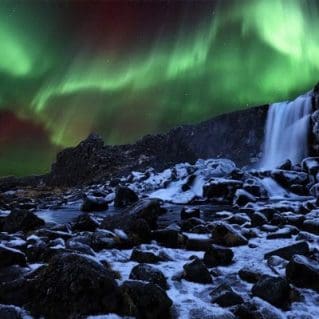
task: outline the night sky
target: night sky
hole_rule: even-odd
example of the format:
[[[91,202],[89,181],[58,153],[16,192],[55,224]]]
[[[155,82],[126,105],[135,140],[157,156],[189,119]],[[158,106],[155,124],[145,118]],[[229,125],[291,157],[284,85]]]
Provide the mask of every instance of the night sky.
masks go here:
[[[132,142],[146,133],[162,132],[178,124],[197,122],[221,113],[274,101],[285,100],[309,89],[319,80],[319,1],[288,0],[158,1],[72,1],[0,0],[0,175],[23,175],[48,171],[57,149],[75,145],[92,131],[99,132],[108,144]]]

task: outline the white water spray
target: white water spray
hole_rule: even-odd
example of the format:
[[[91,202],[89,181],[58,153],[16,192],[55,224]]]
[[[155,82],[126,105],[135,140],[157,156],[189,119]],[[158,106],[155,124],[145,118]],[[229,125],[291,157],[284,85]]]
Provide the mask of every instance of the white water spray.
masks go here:
[[[275,103],[270,106],[268,113],[266,125],[265,142],[263,156],[260,167],[264,169],[273,169],[289,158],[294,165],[299,162],[308,155],[308,139],[309,119],[312,107],[311,98],[311,94],[306,94],[290,102],[285,102]]]

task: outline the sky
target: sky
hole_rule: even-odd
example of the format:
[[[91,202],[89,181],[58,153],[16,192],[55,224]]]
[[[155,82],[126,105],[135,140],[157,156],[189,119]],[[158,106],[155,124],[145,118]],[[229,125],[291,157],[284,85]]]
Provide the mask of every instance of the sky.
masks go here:
[[[0,176],[37,174],[48,171],[57,151],[75,145],[93,131],[99,133],[108,144],[130,143],[146,134],[164,132],[176,125],[187,123],[196,123],[222,113],[291,98],[312,88],[319,78],[319,7],[317,1],[302,0],[138,1],[0,0]]]

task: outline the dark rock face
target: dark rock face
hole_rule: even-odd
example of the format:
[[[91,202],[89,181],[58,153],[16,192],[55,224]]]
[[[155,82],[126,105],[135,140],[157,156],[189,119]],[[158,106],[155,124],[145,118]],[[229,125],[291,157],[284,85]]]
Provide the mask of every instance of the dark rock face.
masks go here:
[[[72,318],[79,317],[84,315],[113,312],[117,311],[120,302],[119,291],[117,284],[111,271],[91,259],[75,254],[67,254],[54,257],[48,266],[41,270],[38,275],[34,278],[15,288],[15,293],[12,300],[8,300],[9,295],[4,287],[1,286],[0,299],[5,298],[7,302],[24,306],[31,311],[32,314],[44,316],[49,319],[58,318]],[[19,295],[21,289],[22,301],[15,297]]]
[[[139,264],[133,268],[130,274],[129,279],[138,280],[149,282],[155,284],[156,284],[165,290],[169,288],[168,287],[166,279],[162,272],[154,267],[150,265],[144,264]]]
[[[287,281],[279,277],[262,276],[258,282],[252,287],[252,291],[253,295],[257,296],[265,300],[273,305],[278,307],[283,308],[287,307],[290,301],[290,296],[291,290]]]
[[[125,281],[121,287],[121,292],[124,300],[124,304],[122,308],[124,314],[136,317],[138,319],[160,319],[164,318],[171,319],[170,308],[172,305],[172,301],[166,294],[164,290],[157,285],[150,283],[144,283],[137,281]]]
[[[204,122],[194,125],[185,125],[173,129],[166,134],[148,135],[131,145],[109,146],[104,146],[103,140],[95,134],[91,134],[88,138],[75,147],[64,150],[57,155],[56,163],[52,165],[51,173],[43,179],[50,185],[71,186],[107,177],[123,175],[133,170],[139,170],[148,168],[163,169],[179,162],[193,162],[200,158],[206,159],[211,158],[224,157],[233,160],[239,165],[244,165],[249,163],[250,158],[254,158],[260,153],[260,146],[263,142],[264,136],[264,126],[267,115],[268,105],[257,107],[222,115]],[[219,142],[227,139],[228,143]]]
[[[44,221],[32,213],[27,211],[14,210],[5,218],[4,223],[2,229],[6,232],[13,233],[18,231],[22,231],[26,232],[40,227],[44,225]]]
[[[316,262],[303,256],[295,255],[288,264],[286,268],[286,275],[288,280],[292,283],[298,287],[309,288],[315,290],[319,293],[319,269],[318,262]]]

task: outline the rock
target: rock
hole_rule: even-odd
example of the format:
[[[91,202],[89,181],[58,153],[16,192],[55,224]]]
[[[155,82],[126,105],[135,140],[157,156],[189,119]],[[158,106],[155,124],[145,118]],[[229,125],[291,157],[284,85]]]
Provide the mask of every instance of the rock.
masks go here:
[[[191,208],[183,207],[183,209],[181,211],[181,219],[184,220],[194,217],[199,219],[200,217],[200,209],[198,208]]]
[[[249,178],[247,179],[246,179],[243,185],[243,189],[249,193],[256,197],[267,198],[268,196],[267,190],[265,188],[258,178]]]
[[[129,188],[128,187],[118,186],[115,192],[114,207],[121,208],[123,208],[129,206],[134,203],[138,201],[139,198],[135,192]]]
[[[173,248],[177,248],[183,246],[186,240],[186,237],[178,231],[173,229],[160,229],[162,230],[157,230],[152,232],[152,238],[162,245],[166,247]]]
[[[93,256],[95,256],[95,254],[91,247],[88,245],[84,243],[82,243],[75,238],[70,238],[66,243],[66,248],[75,252],[76,252]]]
[[[308,174],[307,174],[303,172],[290,171],[280,170],[278,169],[271,172],[271,177],[277,182],[284,187],[287,188],[294,184],[299,184],[306,185],[308,181]]]
[[[26,259],[25,254],[15,249],[10,248],[3,246],[5,245],[0,244],[0,268],[7,267],[13,265],[27,266],[26,265]]]
[[[168,285],[165,277],[161,271],[154,267],[150,265],[144,264],[140,264],[133,267],[129,276],[129,279],[135,280],[139,280],[149,282],[155,284],[156,284],[162,288],[162,289],[166,290],[168,289]]]
[[[309,191],[311,195],[317,198],[319,197],[319,183],[314,183],[316,184],[312,185]]]
[[[294,255],[290,261],[287,265],[286,270],[286,276],[289,282],[293,284],[298,287],[305,288],[309,288],[319,292],[319,269],[318,262],[315,261],[300,255]]]
[[[309,255],[310,251],[308,243],[305,241],[299,241],[294,244],[283,247],[269,252],[264,255],[265,260],[271,256],[275,255],[285,259],[290,260],[291,259],[293,255],[297,254],[304,255]]]
[[[43,269],[30,281],[26,282],[28,294],[24,296],[25,300],[25,305],[30,312],[36,316],[43,316],[48,319],[61,318],[72,318],[102,313],[119,312],[120,299],[118,286],[111,271],[99,263],[90,258],[75,254],[62,254],[52,258],[48,266]],[[0,292],[0,299],[2,297]]]
[[[264,300],[277,307],[285,309],[290,303],[291,289],[288,283],[285,279],[278,277],[272,277],[264,274],[252,288],[252,294]]]
[[[208,238],[187,238],[186,243],[185,249],[187,250],[194,251],[204,251],[206,250],[212,245],[213,241],[212,239]]]
[[[287,159],[278,166],[277,169],[282,170],[292,170],[292,164],[291,160]]]
[[[304,159],[303,158],[301,165],[303,170],[307,172],[308,174],[312,175],[316,175],[319,171],[319,158],[317,157],[309,157]]]
[[[316,219],[306,220],[304,221],[302,227],[302,229],[310,233],[317,235],[319,235],[319,218],[314,218]]]
[[[211,283],[212,281],[211,275],[205,265],[200,259],[197,258],[190,263],[186,264],[183,266],[184,270],[184,278],[189,281],[197,283],[206,284]]]
[[[45,224],[43,220],[38,217],[34,214],[28,211],[18,210],[13,210],[5,219],[4,223],[2,228],[4,232],[14,233],[15,232],[22,231],[27,232],[33,230],[42,226]]]
[[[0,305],[0,318],[3,319],[22,319],[27,318],[25,315],[24,311],[21,311],[23,310],[19,308],[11,305]],[[31,319],[30,316],[29,318]]]
[[[226,266],[231,264],[234,256],[233,251],[229,248],[225,248],[215,245],[210,245],[210,246],[205,252],[203,260],[205,264],[207,267]]]
[[[105,197],[101,197],[90,195],[85,195],[81,209],[84,212],[94,212],[94,211],[98,212],[100,211],[104,211],[108,209],[108,203]]]
[[[243,298],[232,289],[229,285],[225,284],[221,284],[210,293],[211,298],[212,296],[211,302],[213,303],[217,303],[219,306],[224,307],[230,307],[244,302]]]
[[[265,215],[260,212],[256,212],[251,215],[251,225],[254,227],[263,226],[261,225],[267,224],[268,221]]]
[[[139,250],[137,249],[133,249],[130,259],[130,260],[135,261],[141,263],[157,263],[162,261],[164,260],[160,257],[151,252]]]
[[[215,307],[214,311],[201,307],[203,308],[194,308],[190,310],[187,318],[190,319],[236,319],[233,314],[229,311],[225,310],[221,308],[218,309],[218,312],[217,312]]]
[[[187,232],[185,231],[190,231],[195,227],[199,225],[203,225],[205,223],[202,220],[196,217],[192,217],[181,221],[181,230]]]
[[[223,200],[228,202],[232,202],[235,193],[237,189],[241,188],[244,182],[237,180],[226,179],[220,178],[216,178],[206,183],[203,187],[203,196],[209,198],[207,199],[212,199]]]
[[[234,205],[241,206],[245,206],[247,203],[252,202],[256,202],[256,197],[247,191],[243,189],[237,189],[234,195],[233,204]]]
[[[82,231],[95,231],[99,224],[95,219],[90,216],[86,214],[82,215],[80,215],[75,221],[72,226],[72,230],[75,231],[81,232]]]
[[[292,237],[292,233],[291,230],[286,228],[281,230],[267,235],[266,238],[270,240],[279,239],[287,238],[291,238]]]
[[[239,270],[238,274],[241,279],[247,282],[252,283],[256,283],[263,275],[258,269],[254,269],[250,267],[246,266]]]
[[[156,229],[158,216],[163,213],[163,209],[161,208],[160,201],[154,200],[144,199],[146,200],[141,200],[132,206],[129,207],[118,213],[113,214],[104,218],[101,224],[101,228],[107,229],[112,231],[115,229],[121,229],[127,233],[131,233],[135,234],[142,239],[148,239],[150,232],[146,230],[146,226],[150,229]]]
[[[170,311],[172,305],[172,301],[167,295],[164,290],[157,285],[150,283],[145,283],[138,281],[125,281],[121,287],[121,290],[124,301],[124,304],[122,308],[122,312],[126,315],[133,316],[138,319],[160,319],[165,318],[169,319],[172,318]]]
[[[243,236],[231,226],[225,223],[221,222],[216,222],[215,224],[214,222],[214,227],[212,233],[212,238],[215,244],[226,246],[230,247],[243,245],[247,245],[248,243],[247,239]]]

